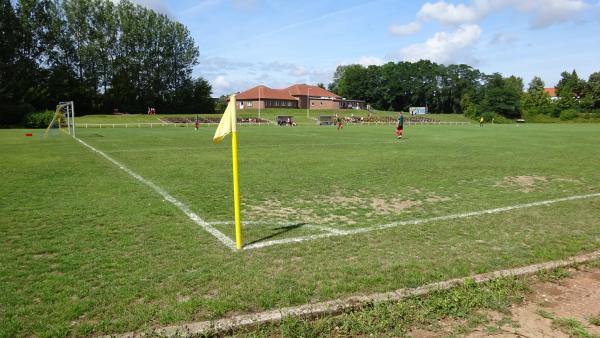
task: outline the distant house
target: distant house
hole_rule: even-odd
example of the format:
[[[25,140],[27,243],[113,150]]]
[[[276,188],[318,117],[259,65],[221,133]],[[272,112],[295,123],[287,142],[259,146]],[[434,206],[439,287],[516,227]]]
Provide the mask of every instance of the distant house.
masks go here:
[[[546,92],[549,96],[552,101],[555,101],[559,99],[559,98],[556,93],[556,88],[552,87],[553,88],[544,88],[544,92]]]
[[[361,100],[349,100],[317,86],[302,84],[296,84],[283,89],[274,89],[261,85],[251,88],[236,95],[237,109],[283,108],[319,109],[364,109],[366,103]]]

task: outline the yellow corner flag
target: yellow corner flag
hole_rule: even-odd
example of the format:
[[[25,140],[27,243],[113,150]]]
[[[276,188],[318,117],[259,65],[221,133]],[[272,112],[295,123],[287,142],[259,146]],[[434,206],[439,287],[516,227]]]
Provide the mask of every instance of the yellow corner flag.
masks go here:
[[[235,95],[230,95],[229,102],[224,113],[220,122],[213,138],[213,142],[216,144],[220,143],[228,134],[232,132],[236,133],[236,104]]]
[[[232,154],[233,176],[234,198],[234,214],[235,222],[236,244],[237,250],[242,249],[243,244],[241,230],[240,205],[238,170],[238,153],[236,119],[236,100],[234,95],[231,95],[226,109],[218,126],[212,141],[216,144],[220,143],[228,134],[232,133]]]

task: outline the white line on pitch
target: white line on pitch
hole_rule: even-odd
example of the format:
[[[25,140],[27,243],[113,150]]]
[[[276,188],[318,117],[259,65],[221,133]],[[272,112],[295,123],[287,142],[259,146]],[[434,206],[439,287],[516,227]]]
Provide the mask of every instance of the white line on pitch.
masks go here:
[[[281,239],[255,243],[244,247],[245,250],[264,248],[269,246],[293,243],[297,243],[312,240],[336,236],[343,236],[363,233],[396,227],[406,225],[416,225],[429,222],[450,220],[504,212],[513,210],[533,207],[538,206],[544,206],[562,202],[589,198],[600,197],[600,193],[593,193],[595,194],[580,195],[523,204],[504,207],[484,210],[429,218],[396,222],[369,227],[342,231],[338,229],[338,233],[331,232],[323,234]]]
[[[111,162],[137,180],[151,188],[165,199],[177,207],[183,212],[193,221],[219,240],[226,246],[232,250],[236,250],[235,242],[218,230],[213,227],[207,222],[202,219],[187,206],[175,198],[167,192],[152,182],[135,173],[125,166],[107,155],[101,151],[97,149],[78,138],[74,138],[79,142]]]
[[[327,226],[311,224],[306,223],[302,222],[283,222],[279,221],[275,222],[263,221],[242,221],[242,227],[253,225],[274,225],[282,227],[286,227],[301,224],[303,227],[310,228],[332,234],[342,235],[346,233],[346,231]],[[232,221],[211,221],[210,224],[215,225],[232,225],[235,223]]]
[[[329,233],[341,235],[346,234],[347,230],[342,230],[327,226],[321,225],[310,224],[302,222],[283,222],[279,221],[275,222],[263,221],[242,221],[242,226],[255,225],[275,225],[283,227],[296,225],[301,223],[303,227],[311,228],[318,230]],[[232,225],[235,223],[232,221],[211,221],[210,224],[215,225]]]
[[[330,234],[343,235],[348,231],[336,229],[331,227],[319,225],[310,225],[310,224],[306,226],[308,227],[320,230],[326,232]]]
[[[327,143],[295,143],[283,144],[245,145],[241,145],[237,148],[243,149],[262,148],[287,147],[294,147],[292,146],[305,147],[309,146],[312,147],[323,146],[327,147],[332,146],[351,146],[362,145],[385,144],[395,144],[399,142],[395,140],[393,141],[384,141],[362,142]],[[181,150],[197,150],[199,147],[155,147],[153,148],[139,148],[133,149],[111,150],[106,152],[111,154],[120,153],[154,152]],[[212,151],[224,149],[229,149],[230,145],[221,145],[223,146],[216,147],[204,148],[203,151]]]

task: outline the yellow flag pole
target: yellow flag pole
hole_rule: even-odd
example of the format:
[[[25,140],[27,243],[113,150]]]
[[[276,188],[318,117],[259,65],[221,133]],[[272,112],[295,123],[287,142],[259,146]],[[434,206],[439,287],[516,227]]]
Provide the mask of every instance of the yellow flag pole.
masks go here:
[[[239,185],[238,172],[238,149],[236,121],[234,120],[232,123],[232,154],[233,176],[234,198],[234,209],[236,242],[236,246],[238,250],[242,249],[243,244],[242,237],[241,228],[240,205]],[[233,114],[232,119],[236,119],[235,114]]]

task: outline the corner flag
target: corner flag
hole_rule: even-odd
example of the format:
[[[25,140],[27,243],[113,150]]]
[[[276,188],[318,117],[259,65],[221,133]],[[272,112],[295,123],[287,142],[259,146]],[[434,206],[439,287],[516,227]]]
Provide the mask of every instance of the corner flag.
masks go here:
[[[223,140],[225,136],[232,132],[235,133],[236,131],[236,104],[235,95],[230,95],[229,102],[224,113],[213,138],[213,143],[218,144]]]
[[[231,95],[226,109],[223,115],[213,138],[213,143],[217,144],[221,142],[228,134],[232,133],[232,154],[233,176],[234,198],[234,216],[235,222],[236,244],[237,250],[242,249],[243,244],[241,230],[240,205],[238,171],[238,152],[237,139],[236,116],[236,100],[234,95]]]

